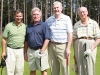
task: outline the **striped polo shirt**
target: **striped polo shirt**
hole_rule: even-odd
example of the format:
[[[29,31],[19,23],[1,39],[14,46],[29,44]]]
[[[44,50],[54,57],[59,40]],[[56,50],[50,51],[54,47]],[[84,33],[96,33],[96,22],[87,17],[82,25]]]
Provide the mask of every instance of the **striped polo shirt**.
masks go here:
[[[50,40],[53,42],[58,42],[63,43],[68,42],[68,38],[67,37],[68,33],[73,32],[72,27],[72,23],[70,17],[66,15],[62,14],[60,18],[59,19],[55,19],[54,15],[50,17],[46,20],[47,25],[49,26],[50,32]]]
[[[89,18],[89,20],[86,26],[83,26],[82,22],[80,21],[79,21],[76,23],[75,23],[73,31],[73,39],[79,38],[82,37],[87,37],[96,38],[94,39],[100,38],[100,33],[99,26],[97,22]]]
[[[6,38],[7,42],[7,45],[11,47],[12,48],[23,47],[24,45],[25,36],[26,32],[26,25],[23,23],[22,22],[20,26],[15,25],[14,22],[9,22],[11,23],[8,23],[5,27],[3,34],[3,37]]]

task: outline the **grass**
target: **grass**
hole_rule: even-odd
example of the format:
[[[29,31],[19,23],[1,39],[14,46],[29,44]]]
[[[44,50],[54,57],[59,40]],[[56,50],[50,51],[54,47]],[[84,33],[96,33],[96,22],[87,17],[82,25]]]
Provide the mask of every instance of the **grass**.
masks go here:
[[[98,48],[96,60],[96,68],[95,66],[96,75],[100,75],[99,69],[100,67],[100,53],[99,48],[100,50],[100,45],[99,43]],[[71,67],[74,62],[73,57],[73,47],[71,47],[71,55],[70,59],[71,57],[70,64],[70,75],[75,75],[75,73],[73,72]],[[24,69],[24,74],[22,75],[29,75],[28,63],[26,61],[25,63],[24,66],[25,64]],[[0,40],[0,57],[1,55],[1,38]],[[50,73],[50,69],[47,70],[48,74],[48,75],[52,75]],[[41,75],[40,71],[37,71],[37,75]],[[3,73],[2,75],[5,75],[5,70],[4,68]],[[1,70],[1,69],[0,68],[0,70]]]

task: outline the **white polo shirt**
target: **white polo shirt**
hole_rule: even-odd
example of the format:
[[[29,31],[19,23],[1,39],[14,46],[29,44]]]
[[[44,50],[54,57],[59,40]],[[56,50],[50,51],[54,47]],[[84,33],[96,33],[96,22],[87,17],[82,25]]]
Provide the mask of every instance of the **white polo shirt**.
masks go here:
[[[67,37],[68,33],[73,32],[71,19],[70,18],[69,16],[62,14],[60,18],[59,19],[55,19],[54,15],[50,17],[46,20],[46,22],[50,29],[50,36],[51,34],[50,40],[53,42],[58,42],[63,43],[68,42],[68,38]]]

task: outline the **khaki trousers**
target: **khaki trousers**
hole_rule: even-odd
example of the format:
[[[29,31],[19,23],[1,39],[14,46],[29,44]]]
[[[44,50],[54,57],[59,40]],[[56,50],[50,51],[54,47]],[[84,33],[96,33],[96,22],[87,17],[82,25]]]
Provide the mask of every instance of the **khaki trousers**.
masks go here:
[[[23,75],[24,67],[24,61],[23,48],[21,49],[14,49],[7,47],[7,53],[6,66],[6,75]]]
[[[27,55],[28,53],[28,60],[29,70],[32,71],[38,70],[43,71],[49,68],[48,55],[48,54],[47,50],[45,50],[41,58],[42,59],[38,58],[38,54],[40,50],[41,49],[35,50],[31,50],[33,49],[28,48]],[[41,59],[41,62],[40,61]],[[41,67],[40,65],[41,64]]]
[[[83,46],[86,42],[86,51],[88,49],[93,45],[94,41],[94,40],[81,39],[77,39],[75,42],[75,55],[78,67],[79,75],[95,75],[95,66],[96,58],[97,48],[95,48],[92,52],[87,58],[86,60],[84,57],[84,50]]]
[[[61,75],[68,75],[69,72],[67,72],[68,70],[67,71],[68,68],[66,66],[66,58],[65,54],[66,52],[65,51],[67,42],[66,44],[55,44],[50,42],[48,48],[49,61],[50,63],[51,75],[60,75],[60,65],[61,63],[61,67],[62,71],[61,69],[62,73]]]

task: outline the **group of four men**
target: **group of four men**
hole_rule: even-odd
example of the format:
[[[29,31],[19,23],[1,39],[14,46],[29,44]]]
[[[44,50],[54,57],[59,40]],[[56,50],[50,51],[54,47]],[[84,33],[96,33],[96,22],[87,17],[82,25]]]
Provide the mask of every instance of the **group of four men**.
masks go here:
[[[79,75],[95,75],[94,68],[95,70],[96,53],[96,49],[95,47],[99,44],[100,40],[100,37],[99,26],[96,21],[93,20],[88,17],[88,12],[86,7],[80,7],[78,11],[78,13],[80,17],[81,20],[76,23],[75,22],[74,29],[72,27],[72,23],[70,17],[62,13],[62,6],[61,2],[57,1],[56,0],[53,4],[53,12],[55,13],[44,22],[41,21],[42,13],[40,9],[36,7],[33,8],[31,12],[31,14],[33,22],[26,27],[26,25],[21,22],[23,17],[23,15],[21,11],[20,10],[16,10],[14,14],[14,21],[9,23],[6,25],[3,33],[2,42],[2,57],[3,59],[5,55],[7,55],[6,62],[6,75],[23,75],[24,67],[24,59],[29,62],[28,63],[30,72],[30,75],[36,75],[36,70],[40,70],[42,75],[47,75],[47,70],[49,67],[50,64],[51,75],[60,75],[60,65],[62,70],[62,75],[68,75],[69,73],[68,68],[66,62],[66,58],[69,59],[70,57],[71,50],[70,49],[72,41],[73,38],[74,40],[73,39],[74,51],[74,56],[78,66]],[[86,44],[86,51],[84,51],[84,47],[83,49],[84,44]],[[84,56],[87,56],[85,59]],[[48,46],[48,50],[47,52],[47,48]],[[49,56],[49,61],[48,59]],[[67,62],[68,64],[68,59]]]

